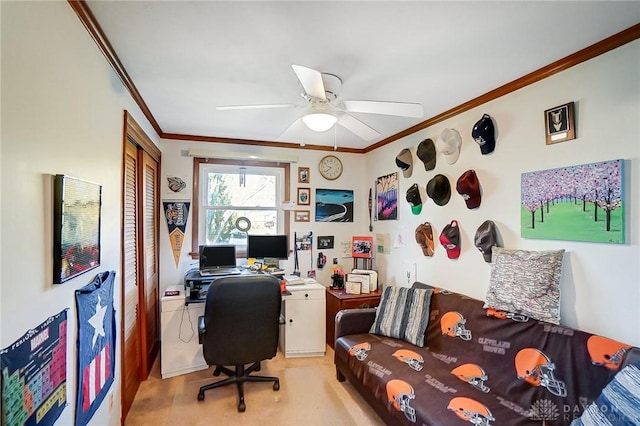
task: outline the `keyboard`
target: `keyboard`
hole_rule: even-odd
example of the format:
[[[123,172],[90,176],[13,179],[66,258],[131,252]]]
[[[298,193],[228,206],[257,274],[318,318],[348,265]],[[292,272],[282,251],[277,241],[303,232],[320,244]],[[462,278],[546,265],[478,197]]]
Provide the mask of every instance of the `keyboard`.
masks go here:
[[[200,273],[201,276],[217,276],[236,275],[240,275],[241,273],[240,269],[234,268],[229,268],[231,269],[227,269],[205,270],[201,270]]]

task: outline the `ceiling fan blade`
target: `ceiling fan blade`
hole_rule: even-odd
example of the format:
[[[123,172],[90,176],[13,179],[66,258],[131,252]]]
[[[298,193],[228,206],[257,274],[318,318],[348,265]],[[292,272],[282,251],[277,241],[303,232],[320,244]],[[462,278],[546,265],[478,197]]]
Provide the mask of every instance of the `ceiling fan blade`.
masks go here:
[[[221,106],[217,106],[215,110],[222,110],[220,111],[229,110],[236,110],[259,109],[283,108],[295,107],[295,104],[257,104],[255,105],[239,105]]]
[[[414,103],[375,101],[349,100],[347,101],[343,101],[345,111],[351,112],[368,113],[378,114],[399,116],[419,118],[423,118],[423,109],[422,104]]]
[[[313,97],[325,100],[326,97],[324,85],[321,74],[319,71],[299,65],[291,65],[294,71],[303,88],[307,94]]]
[[[366,124],[359,120],[354,117],[347,114],[341,114],[338,118],[338,123],[356,135],[365,140],[370,140],[374,139],[381,134]]]
[[[277,140],[283,142],[290,142],[303,137],[304,133],[304,124],[301,118],[298,118],[286,129],[281,133]]]

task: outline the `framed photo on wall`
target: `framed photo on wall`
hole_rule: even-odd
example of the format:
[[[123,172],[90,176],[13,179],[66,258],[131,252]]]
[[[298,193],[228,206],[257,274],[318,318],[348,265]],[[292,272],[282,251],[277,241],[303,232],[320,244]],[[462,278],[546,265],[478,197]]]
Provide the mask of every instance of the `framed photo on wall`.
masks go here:
[[[555,107],[545,111],[546,144],[548,145],[575,139],[576,137],[574,113],[574,102],[569,102],[569,103]]]
[[[309,183],[310,181],[310,171],[309,167],[298,167],[298,183]]]
[[[297,191],[297,204],[300,205],[310,205],[310,192],[311,194],[310,188],[298,188]]]
[[[60,284],[83,273],[100,266],[100,237],[101,185],[64,175],[55,175],[53,186],[53,283]]]
[[[294,215],[294,220],[297,222],[309,222],[310,220],[310,211],[308,210],[295,210]]]

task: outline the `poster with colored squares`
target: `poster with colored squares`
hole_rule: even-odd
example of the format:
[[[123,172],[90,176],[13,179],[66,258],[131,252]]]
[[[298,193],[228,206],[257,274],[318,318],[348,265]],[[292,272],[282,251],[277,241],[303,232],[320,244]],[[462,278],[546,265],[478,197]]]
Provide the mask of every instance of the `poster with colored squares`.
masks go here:
[[[0,366],[2,373],[2,425],[52,425],[60,415],[67,403],[66,372],[67,310],[63,311],[49,318],[35,328],[30,330],[8,347],[0,350]]]

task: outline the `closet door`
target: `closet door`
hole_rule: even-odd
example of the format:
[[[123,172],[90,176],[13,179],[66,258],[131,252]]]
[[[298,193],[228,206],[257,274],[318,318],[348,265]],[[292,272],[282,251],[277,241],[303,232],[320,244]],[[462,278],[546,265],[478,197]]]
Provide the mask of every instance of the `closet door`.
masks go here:
[[[123,313],[121,318],[122,354],[121,358],[122,384],[122,418],[125,419],[142,379],[142,354],[140,318],[140,306],[139,254],[139,217],[138,212],[139,198],[138,187],[139,173],[138,148],[127,140],[125,147],[124,159],[123,194],[123,216],[122,303]]]
[[[142,296],[144,300],[146,316],[142,318],[142,329],[145,335],[143,341],[143,357],[142,362],[145,380],[149,373],[159,349],[159,297],[158,268],[158,225],[159,221],[158,210],[158,164],[146,151],[141,151],[141,183],[142,219],[141,223],[143,256],[141,258],[142,266],[141,270],[144,281],[144,292]]]
[[[158,241],[159,219],[159,175],[160,151],[149,139],[132,117],[125,112],[125,133],[123,166],[122,261],[122,311],[121,326],[122,346],[121,355],[122,387],[122,420],[126,417],[142,380],[146,380],[159,352],[159,285],[158,268],[159,250]]]

